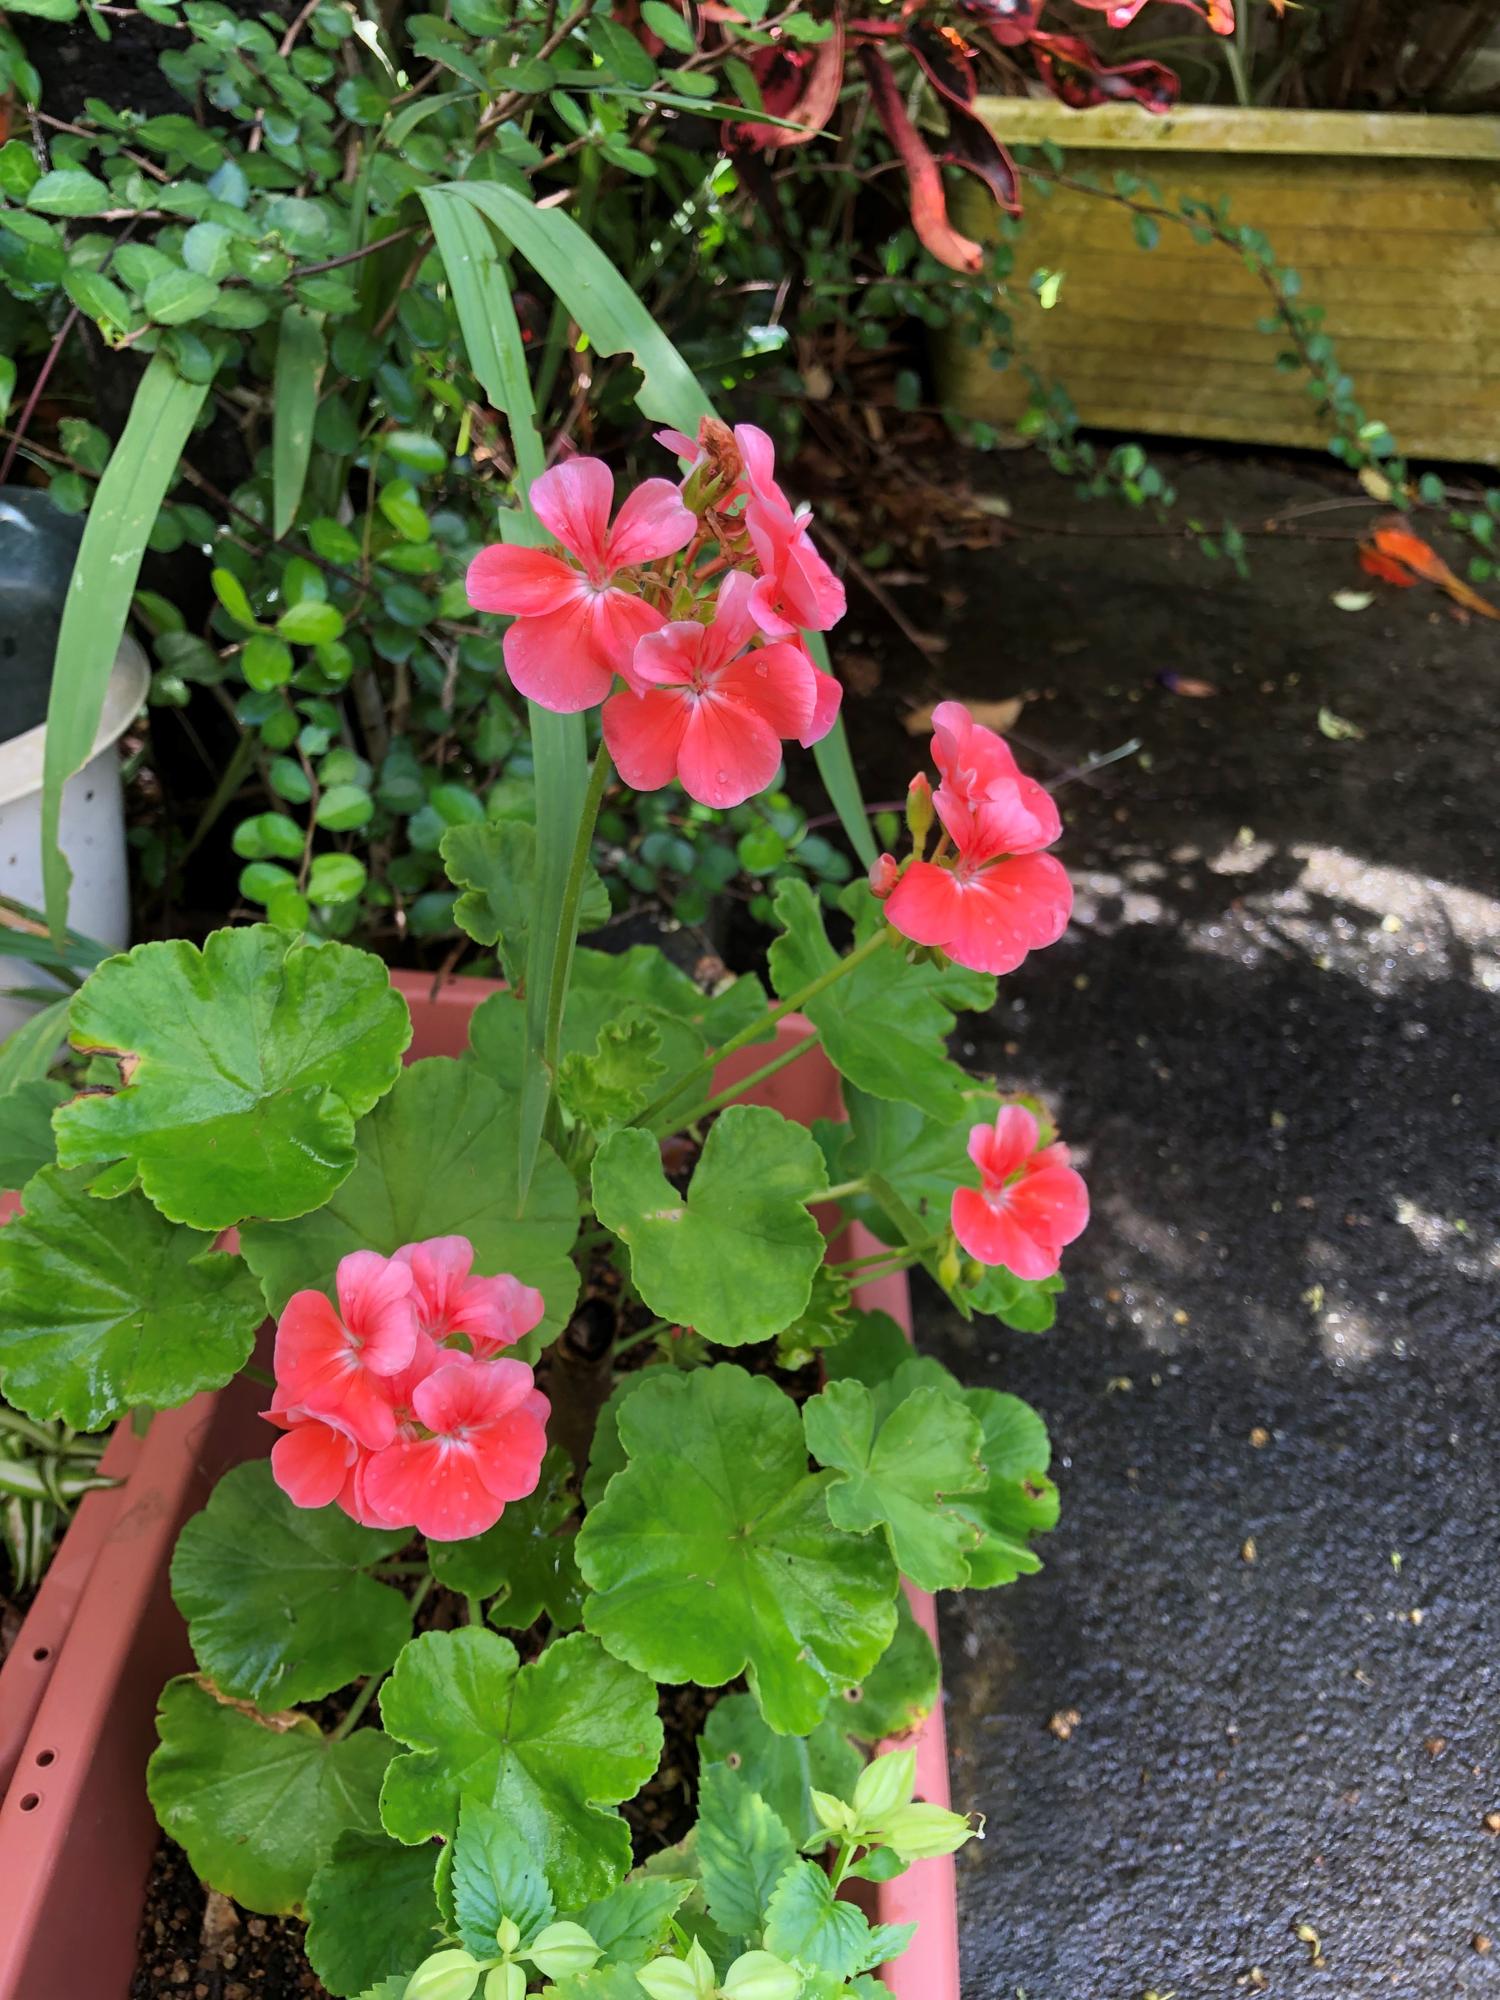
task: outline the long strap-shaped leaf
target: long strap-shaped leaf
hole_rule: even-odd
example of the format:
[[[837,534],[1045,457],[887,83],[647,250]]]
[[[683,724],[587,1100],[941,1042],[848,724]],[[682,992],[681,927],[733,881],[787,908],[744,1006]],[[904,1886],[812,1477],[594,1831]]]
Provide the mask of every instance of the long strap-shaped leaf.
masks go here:
[[[539,209],[516,191],[493,183],[451,184],[434,192],[442,199],[458,196],[482,212],[546,281],[600,354],[631,353],[644,378],[635,399],[643,415],[694,436],[701,417],[715,413],[691,369],[645,308],[636,292],[584,230],[561,209]],[[875,859],[876,850],[841,719],[814,751],[825,789],[856,852],[867,865]],[[829,658],[821,634],[806,634],[815,661],[827,671]]]
[[[63,937],[73,872],[58,842],[63,785],[89,760],[111,673],[149,535],[209,386],[180,377],[165,352],[155,355],[138,386],[126,427],[100,480],[71,577],[57,643],[46,725],[41,839],[46,918],[55,936]]]
[[[452,293],[471,368],[494,407],[506,415],[516,457],[522,508],[501,514],[500,528],[503,540],[538,545],[546,539],[529,506],[529,488],[546,466],[536,422],[526,355],[513,305],[510,280],[487,222],[451,188],[424,190],[423,197]],[[561,913],[572,847],[587,784],[587,748],[583,716],[554,714],[530,703],[537,809],[537,877],[527,976],[527,1058],[521,1089],[519,1198],[524,1202],[542,1133],[552,1084],[543,1062],[547,995],[558,972],[566,973],[575,940],[561,935]]]
[[[272,451],[273,493],[273,534],[279,539],[287,533],[295,518],[305,484],[312,445],[319,389],[326,359],[322,315],[292,304],[283,311],[279,326],[274,383]]]

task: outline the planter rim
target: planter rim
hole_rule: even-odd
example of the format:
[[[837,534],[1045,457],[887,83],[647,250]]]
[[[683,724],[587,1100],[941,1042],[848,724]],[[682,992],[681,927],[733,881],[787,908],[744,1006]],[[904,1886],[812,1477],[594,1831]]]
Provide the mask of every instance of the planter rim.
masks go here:
[[[109,678],[98,726],[85,764],[118,741],[145,702],[151,672],[144,652],[128,633],[122,637]],[[0,808],[42,789],[47,726],[45,721],[0,745]]]
[[[143,1731],[150,1736],[157,1694],[187,1642],[165,1593],[168,1565],[178,1526],[218,1467],[248,1455],[242,1438],[262,1435],[250,1404],[236,1416],[233,1385],[155,1417],[140,1448],[139,1478],[127,1489],[133,1502],[110,1521],[24,1743],[16,1780],[0,1803],[0,1878],[6,1882],[8,1924],[0,1928],[0,2000],[72,2000],[85,1987],[100,2000],[124,2000],[134,1963],[141,1894],[156,1827],[144,1794],[145,1747],[132,1742]],[[920,1926],[910,1950],[879,1972],[894,2000],[960,2000],[955,1868],[952,1855],[918,1862],[895,1881],[874,1886],[878,1920]],[[472,1009],[501,982],[392,971],[392,982],[413,1009],[415,1031],[409,1056],[456,1052]],[[918,1729],[900,1741],[917,1752],[917,1796],[947,1807],[950,1799],[941,1681],[937,1701]],[[820,1049],[748,1094],[752,1103],[793,1090],[801,1076],[805,1118],[815,1114],[818,1095],[838,1099],[838,1078]],[[910,1289],[903,1273],[855,1289],[860,1305],[889,1312],[910,1334]],[[934,1599],[905,1585],[914,1617],[937,1644]],[[810,1025],[794,1016],[783,1022],[777,1036],[805,1037]],[[747,1074],[765,1052],[760,1044],[736,1058]],[[875,1243],[855,1224],[848,1237],[856,1253]],[[232,1454],[217,1449],[219,1430],[238,1434]],[[59,1940],[76,1941],[71,1963]]]
[[[974,109],[999,140],[1016,144],[1051,142],[1078,150],[1211,152],[1216,154],[1341,155],[1368,158],[1420,158],[1500,162],[1500,117],[1308,110],[1186,104],[1159,116],[1131,103],[1073,110],[1052,99],[981,95],[976,99]]]

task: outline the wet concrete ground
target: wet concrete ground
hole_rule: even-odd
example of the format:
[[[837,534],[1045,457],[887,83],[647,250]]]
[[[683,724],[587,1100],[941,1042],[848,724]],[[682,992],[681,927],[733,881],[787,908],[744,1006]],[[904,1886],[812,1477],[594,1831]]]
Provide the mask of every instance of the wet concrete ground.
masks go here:
[[[1050,1422],[1065,1508],[1041,1578],[943,1606],[956,1800],[989,1813],[988,1837],[960,1869],[966,2000],[1232,2000],[1245,1993],[1366,2000],[1500,1994],[1500,1734],[1500,863],[1496,822],[1500,628],[1458,624],[1436,593],[1382,591],[1364,612],[1339,611],[1331,593],[1363,585],[1348,543],[1256,541],[1248,584],[1163,539],[1117,539],[1123,519],[1082,506],[1042,469],[1010,460],[981,473],[1024,517],[1108,532],[1034,537],[947,562],[949,652],[908,681],[920,695],[1033,696],[1014,732],[1044,777],[1138,734],[1147,754],[1061,791],[1079,914],[1065,941],[1012,978],[965,1054],[1049,1099],[1092,1184],[1094,1223],[1065,1263],[1070,1287],[1051,1336],[966,1330],[930,1293],[919,1302],[920,1337],[975,1380],[1023,1393]],[[1182,475],[1207,512],[1247,519],[1340,490],[1305,472],[1220,461]],[[893,733],[895,667],[882,692],[850,704],[856,739],[893,776],[911,762]],[[1316,724],[1322,706],[1364,729],[1364,740],[1331,741]],[[1169,694],[1163,670],[1215,681],[1211,699]],[[1359,519],[1336,513],[1304,522],[1327,531]]]

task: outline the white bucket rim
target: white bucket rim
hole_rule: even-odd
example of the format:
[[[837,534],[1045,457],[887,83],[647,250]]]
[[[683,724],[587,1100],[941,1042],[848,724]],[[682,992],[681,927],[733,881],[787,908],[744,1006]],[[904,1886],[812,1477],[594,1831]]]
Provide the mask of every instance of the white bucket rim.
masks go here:
[[[125,633],[116,652],[94,741],[82,768],[117,742],[144,704],[150,680],[150,668],[144,652],[133,637]],[[43,789],[46,726],[44,722],[0,745],[0,809]]]

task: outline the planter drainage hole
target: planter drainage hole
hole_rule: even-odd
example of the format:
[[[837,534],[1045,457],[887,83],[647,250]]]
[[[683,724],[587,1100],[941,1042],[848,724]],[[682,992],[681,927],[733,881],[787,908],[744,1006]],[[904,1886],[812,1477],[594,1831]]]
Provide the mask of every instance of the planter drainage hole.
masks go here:
[[[39,1663],[47,1660],[50,1656],[51,1648],[46,1646],[42,1646],[35,1649],[32,1656],[34,1661]]]
[[[40,1794],[33,1792],[23,1795],[19,1802],[19,1809],[24,1812],[31,1812],[38,1808],[41,1803],[41,1798]]]
[[[56,1751],[49,1749],[44,1749],[36,1754],[35,1762],[38,1767],[47,1767],[54,1763],[56,1758]]]

